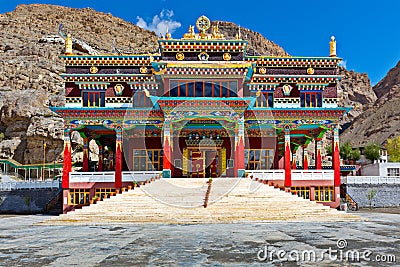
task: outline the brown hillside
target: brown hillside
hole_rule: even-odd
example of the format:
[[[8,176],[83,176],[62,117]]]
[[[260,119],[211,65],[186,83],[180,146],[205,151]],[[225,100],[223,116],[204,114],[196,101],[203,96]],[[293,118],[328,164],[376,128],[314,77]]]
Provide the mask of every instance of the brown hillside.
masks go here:
[[[400,134],[400,60],[396,67],[392,68],[388,73],[373,89],[379,97],[373,105],[366,109],[364,113],[359,116],[343,134],[343,139],[351,141],[355,145],[363,145],[373,141],[380,143],[384,143],[389,138]]]

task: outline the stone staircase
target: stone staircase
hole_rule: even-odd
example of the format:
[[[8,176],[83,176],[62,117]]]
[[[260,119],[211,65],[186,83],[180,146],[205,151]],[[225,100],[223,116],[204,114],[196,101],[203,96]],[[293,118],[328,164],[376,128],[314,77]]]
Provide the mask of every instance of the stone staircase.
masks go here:
[[[94,205],[86,206],[81,209],[58,216],[44,222],[46,224],[94,224],[117,223],[139,223],[143,222],[160,223],[176,223],[180,224],[193,223],[228,223],[258,221],[347,221],[361,220],[358,216],[342,212],[298,197],[250,179],[224,178],[214,179],[209,197],[208,208],[203,207],[205,195],[208,186],[207,179],[168,178],[156,181],[101,201]]]

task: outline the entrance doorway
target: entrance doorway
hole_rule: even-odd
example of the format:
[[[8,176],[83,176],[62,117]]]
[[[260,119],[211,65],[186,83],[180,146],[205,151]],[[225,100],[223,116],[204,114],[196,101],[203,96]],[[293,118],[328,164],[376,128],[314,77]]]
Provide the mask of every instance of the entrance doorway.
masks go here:
[[[226,164],[224,164],[224,157],[226,159],[226,152],[225,148],[214,148],[208,149],[200,148],[184,148],[184,159],[186,155],[186,160],[184,160],[184,171],[187,177],[194,178],[213,178],[220,177],[225,172],[226,168]]]

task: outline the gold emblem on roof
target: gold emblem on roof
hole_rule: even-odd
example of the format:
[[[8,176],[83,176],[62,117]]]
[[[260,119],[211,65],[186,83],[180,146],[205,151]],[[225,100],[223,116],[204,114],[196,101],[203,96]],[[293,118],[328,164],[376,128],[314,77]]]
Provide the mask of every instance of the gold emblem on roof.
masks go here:
[[[229,53],[225,53],[223,54],[223,58],[226,62],[227,61],[231,60],[231,54]]]
[[[96,66],[92,66],[90,69],[90,73],[95,74],[98,72],[98,68]]]
[[[202,16],[197,19],[196,24],[197,30],[198,28],[199,33],[195,34],[194,26],[189,26],[188,32],[184,34],[183,39],[224,39],[224,35],[220,33],[219,34],[219,29],[218,25],[211,25],[211,23],[209,19],[205,16]],[[208,31],[211,27],[211,33],[208,33]]]

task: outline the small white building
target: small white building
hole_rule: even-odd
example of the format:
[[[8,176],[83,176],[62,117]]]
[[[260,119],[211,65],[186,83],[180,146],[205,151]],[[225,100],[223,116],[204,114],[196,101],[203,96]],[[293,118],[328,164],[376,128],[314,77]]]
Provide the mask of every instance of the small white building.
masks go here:
[[[377,163],[365,165],[361,167],[361,176],[378,176],[385,177],[389,176],[391,177],[396,176],[400,176],[400,162],[389,162],[385,161],[387,162],[381,163]],[[387,156],[386,159],[387,160]]]

